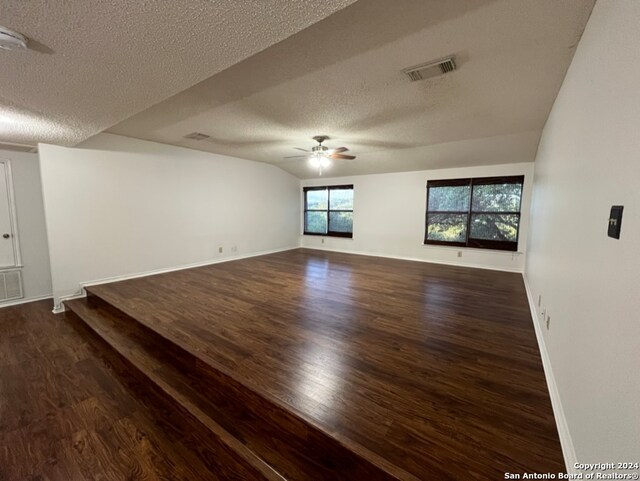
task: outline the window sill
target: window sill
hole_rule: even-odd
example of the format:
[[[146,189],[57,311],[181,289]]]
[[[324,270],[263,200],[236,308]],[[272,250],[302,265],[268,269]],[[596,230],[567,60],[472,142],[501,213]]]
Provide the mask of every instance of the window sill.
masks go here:
[[[426,244],[423,242],[421,246],[432,249],[441,249],[454,250],[469,251],[483,253],[487,254],[500,255],[519,256],[525,253],[522,251],[511,251],[495,249],[482,248],[478,248],[463,246],[455,246],[432,244]]]
[[[346,235],[326,234],[304,233],[302,233],[301,236],[322,237],[327,238],[348,239],[353,239],[353,235],[351,234]]]

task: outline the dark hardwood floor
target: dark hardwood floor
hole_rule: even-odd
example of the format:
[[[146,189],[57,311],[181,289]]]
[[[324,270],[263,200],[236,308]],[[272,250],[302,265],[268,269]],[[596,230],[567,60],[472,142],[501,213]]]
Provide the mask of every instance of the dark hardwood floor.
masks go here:
[[[318,446],[344,447],[399,479],[504,479],[504,472],[562,472],[562,456],[522,279],[518,274],[299,249],[292,251],[89,288],[98,305],[75,303],[79,316],[95,316],[95,330],[121,346],[120,355],[135,357],[132,339],[148,354],[138,358],[139,369],[155,379],[163,379],[173,389],[182,382],[194,416],[218,421],[222,433],[230,432],[261,457],[290,471],[290,479],[331,479],[322,472],[332,460],[319,461],[306,451],[299,461],[277,460],[278,438],[266,447],[254,431],[290,425],[297,433],[299,450],[322,451]],[[2,345],[2,361],[8,366],[23,348]],[[356,466],[359,474],[335,479],[387,479]],[[177,378],[190,366],[205,378],[182,381]],[[24,372],[3,372],[9,383],[15,382]],[[140,323],[127,337],[119,337],[129,323]],[[260,406],[271,408],[259,420],[256,411]],[[241,427],[235,418],[224,424],[231,413],[246,421]],[[117,307],[117,318],[109,317],[108,305]],[[199,404],[198,393],[216,402]],[[229,393],[243,401],[234,407]],[[158,432],[157,450],[166,442]],[[83,379],[73,379],[70,386],[82,385]],[[55,389],[41,381],[44,391]],[[348,456],[337,449],[335,456]]]
[[[51,301],[42,301],[0,309],[0,481],[67,481],[100,480],[107,481],[160,480],[209,481],[218,479],[208,468],[206,457],[193,447],[202,445],[189,429],[179,427],[180,423],[167,424],[166,417],[140,402],[137,393],[144,392],[143,387],[124,383],[103,358],[101,352],[86,342],[62,317],[51,314]]]

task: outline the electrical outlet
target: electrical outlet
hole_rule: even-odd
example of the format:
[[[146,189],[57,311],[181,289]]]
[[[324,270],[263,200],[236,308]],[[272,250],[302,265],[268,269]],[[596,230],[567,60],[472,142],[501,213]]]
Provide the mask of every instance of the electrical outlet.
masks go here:
[[[462,251],[457,251],[457,257],[460,258],[462,257]]]
[[[547,316],[546,319],[546,329],[549,330],[550,324],[550,320],[551,320],[550,316]]]
[[[541,305],[541,295],[539,295],[538,300],[537,306],[540,307]]]
[[[321,240],[322,245],[323,244],[325,243],[325,239],[323,237]]]
[[[237,245],[236,247],[235,245],[231,247],[231,251],[235,253],[236,251],[237,253]]]
[[[223,253],[223,248],[221,245],[218,249],[219,254],[220,253]]]

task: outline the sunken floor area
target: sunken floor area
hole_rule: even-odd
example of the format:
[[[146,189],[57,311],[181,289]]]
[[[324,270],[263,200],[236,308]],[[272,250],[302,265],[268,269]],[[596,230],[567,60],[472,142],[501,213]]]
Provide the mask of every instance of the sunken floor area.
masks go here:
[[[0,309],[0,481],[71,481],[100,480],[106,481],[143,480],[210,481],[220,479],[211,475],[206,465],[189,447],[199,443],[192,434],[168,425],[154,406],[144,404],[147,398],[138,396],[142,391],[139,386],[125,382],[113,371],[112,366],[65,321],[64,316],[51,314],[51,301],[41,301]]]
[[[87,288],[88,298],[68,302],[65,317],[50,315],[42,302],[0,310],[0,479],[92,479],[97,471],[106,473],[99,479],[414,480],[504,479],[504,473],[564,471],[561,451],[522,278],[517,274],[301,249]]]

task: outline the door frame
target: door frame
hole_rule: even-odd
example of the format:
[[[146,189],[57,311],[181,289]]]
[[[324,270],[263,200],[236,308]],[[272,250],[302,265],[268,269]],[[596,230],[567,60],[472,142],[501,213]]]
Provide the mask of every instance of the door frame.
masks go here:
[[[11,160],[6,158],[0,158],[0,163],[6,164],[5,165],[7,197],[9,212],[11,231],[14,253],[14,265],[8,266],[0,266],[0,270],[12,268],[19,268],[23,267],[19,240],[16,205],[11,164]]]

